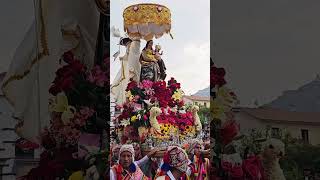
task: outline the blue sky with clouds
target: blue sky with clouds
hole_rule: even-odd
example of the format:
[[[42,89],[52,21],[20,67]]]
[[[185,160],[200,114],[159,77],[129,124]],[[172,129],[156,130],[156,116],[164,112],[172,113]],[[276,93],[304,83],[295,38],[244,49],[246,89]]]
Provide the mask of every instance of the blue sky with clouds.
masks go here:
[[[167,67],[167,78],[174,77],[182,84],[182,87],[186,94],[192,94],[209,86],[210,84],[210,71],[209,67],[210,59],[210,0],[200,0],[196,1],[192,0],[177,1],[169,0],[119,0],[111,2],[111,21],[110,26],[116,26],[123,34],[123,19],[122,14],[124,9],[128,6],[139,3],[155,3],[167,6],[171,10],[172,18],[172,28],[171,32],[175,39],[172,40],[169,35],[164,35],[162,38],[155,40],[155,44],[161,44],[164,53],[163,58]],[[118,59],[117,61],[111,63],[111,80],[113,80],[120,67]],[[111,36],[111,54],[115,53],[119,48],[117,45],[119,39]],[[125,54],[125,49],[121,49],[121,55]],[[142,41],[141,47],[145,46],[145,41]]]

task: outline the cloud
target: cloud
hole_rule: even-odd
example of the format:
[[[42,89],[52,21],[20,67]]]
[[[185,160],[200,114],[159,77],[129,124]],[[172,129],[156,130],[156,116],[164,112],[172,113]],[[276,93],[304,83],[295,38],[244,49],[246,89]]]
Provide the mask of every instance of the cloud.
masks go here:
[[[182,87],[187,94],[192,94],[196,92],[201,89],[207,88],[210,84],[210,69],[209,65],[210,61],[210,42],[204,42],[202,43],[189,43],[184,46],[179,51],[175,51],[174,60],[179,59],[178,63],[168,65],[168,75],[172,74],[177,80],[181,82]]]

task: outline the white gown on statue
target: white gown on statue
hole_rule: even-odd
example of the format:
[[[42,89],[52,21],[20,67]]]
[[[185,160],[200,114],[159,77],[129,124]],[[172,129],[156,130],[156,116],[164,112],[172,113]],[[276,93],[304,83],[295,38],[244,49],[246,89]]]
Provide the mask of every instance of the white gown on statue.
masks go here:
[[[111,88],[111,92],[114,97],[116,104],[121,105],[125,102],[126,98],[125,93],[125,91],[130,80],[132,78],[134,81],[139,82],[140,72],[140,65],[139,61],[140,53],[140,41],[136,40],[133,40],[127,47],[126,52],[124,56],[119,58],[120,60],[121,66],[112,84]]]

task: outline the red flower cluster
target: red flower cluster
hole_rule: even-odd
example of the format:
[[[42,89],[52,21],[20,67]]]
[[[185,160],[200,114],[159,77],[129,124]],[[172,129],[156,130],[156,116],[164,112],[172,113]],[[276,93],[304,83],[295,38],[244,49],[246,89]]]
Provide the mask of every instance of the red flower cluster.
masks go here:
[[[172,77],[171,78],[168,82],[168,85],[169,87],[172,91],[173,92],[176,90],[181,88],[180,83],[176,83],[178,82]]]
[[[126,91],[130,91],[137,87],[139,85],[134,81],[130,81],[127,86]]]
[[[159,103],[159,106],[162,107],[168,107],[166,106],[174,107],[176,104],[172,98],[172,95],[174,91],[173,92],[169,85],[169,88],[166,87],[166,82],[164,81],[158,81],[153,84],[153,88],[155,92],[155,96]]]
[[[88,72],[87,76],[87,80],[92,83],[93,83],[100,87],[104,87],[106,83],[108,80],[106,72],[103,71],[100,66],[96,66],[90,71],[92,72]]]
[[[224,68],[218,68],[213,65],[211,66],[210,77],[210,81],[212,82],[210,82],[213,86],[217,86],[216,85],[220,87],[226,84],[226,82],[224,78],[224,77],[226,73]]]
[[[233,179],[243,180],[246,179],[251,180],[255,180],[259,179],[263,180],[265,179],[264,174],[264,172],[261,160],[256,156],[251,156],[244,160],[243,160],[242,165],[240,164],[238,165],[234,165],[230,162],[223,161],[221,164],[223,170],[228,173],[228,176]]]
[[[229,162],[222,162],[222,167],[224,171],[226,171],[231,179],[242,180],[244,180],[244,173],[241,165],[233,165]]]
[[[28,180],[41,179],[52,180],[57,178],[55,177],[62,177],[64,174],[65,170],[65,166],[64,164],[65,162],[73,160],[72,155],[75,151],[72,147],[68,149],[54,150],[52,155],[51,152],[45,151],[40,155],[40,162],[38,167],[31,169],[31,171],[25,176],[21,178]]]
[[[125,104],[123,105],[123,109],[122,113],[118,116],[119,121],[120,120],[131,118],[131,117],[133,114],[134,108],[128,105],[129,104]]]
[[[265,178],[264,171],[261,160],[258,156],[251,156],[244,160],[242,165],[244,172],[248,178],[250,180],[254,180],[258,178],[256,177],[261,177],[261,180],[265,180],[263,179]]]
[[[222,127],[221,132],[221,136],[223,145],[227,145],[228,144],[238,135],[239,131],[240,127],[239,129],[239,124],[237,124],[235,120],[230,120],[226,122]]]
[[[186,126],[192,126],[194,121],[193,118],[192,113],[190,112],[182,113],[178,113],[168,110],[168,114],[163,113],[157,117],[158,122],[162,124],[171,124],[177,127],[182,131],[184,131]]]
[[[50,87],[49,92],[54,95],[56,95],[61,92],[70,90],[74,85],[75,77],[76,76],[80,74],[85,72],[86,68],[85,67],[79,60],[75,59],[74,54],[73,56],[72,52],[68,51],[69,52],[64,53],[63,57],[64,61],[68,64],[57,70],[55,80],[53,81],[53,85]]]

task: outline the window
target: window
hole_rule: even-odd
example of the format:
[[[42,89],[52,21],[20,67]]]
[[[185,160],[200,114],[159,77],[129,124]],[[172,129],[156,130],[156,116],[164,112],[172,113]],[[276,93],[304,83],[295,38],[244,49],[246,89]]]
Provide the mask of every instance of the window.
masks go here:
[[[301,130],[301,135],[303,142],[308,144],[309,142],[309,135],[308,130],[304,129]]]
[[[198,102],[195,102],[195,105],[198,105]]]
[[[207,107],[207,103],[205,102],[204,101],[204,106]]]
[[[280,129],[278,128],[272,128],[271,134],[272,138],[280,138]]]

